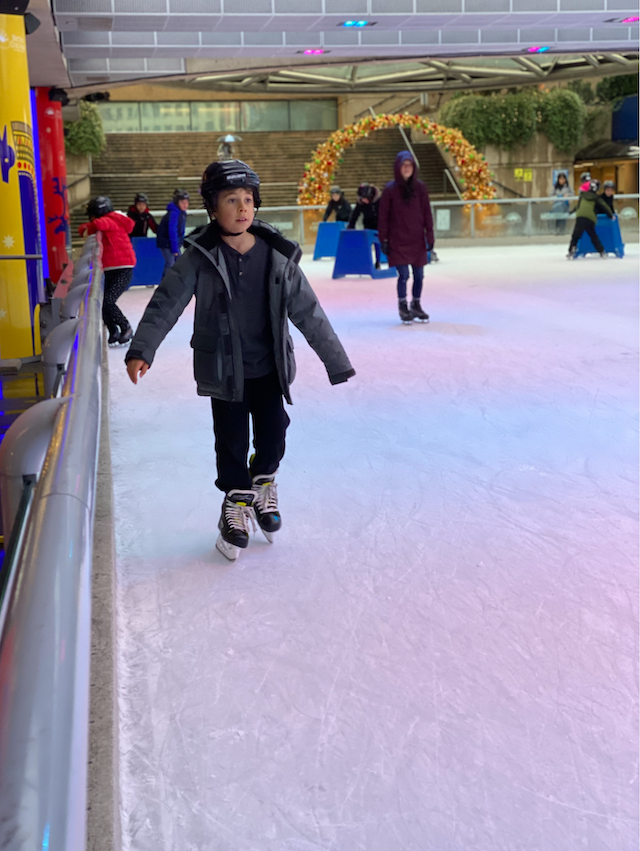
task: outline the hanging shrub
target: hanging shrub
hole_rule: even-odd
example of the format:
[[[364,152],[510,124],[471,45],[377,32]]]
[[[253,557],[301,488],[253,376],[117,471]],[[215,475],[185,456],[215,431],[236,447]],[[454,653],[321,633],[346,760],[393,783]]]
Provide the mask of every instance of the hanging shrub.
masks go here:
[[[80,118],[73,122],[65,122],[65,146],[67,153],[75,155],[98,155],[106,149],[106,140],[99,110],[95,104],[80,100],[79,105]]]
[[[527,88],[509,92],[505,94],[493,93],[488,95],[470,94],[453,98],[442,108],[441,119],[444,124],[458,128],[473,145],[481,149],[490,144],[506,151],[517,145],[525,145],[534,137],[536,132],[543,132],[560,151],[569,152],[580,145],[585,128],[587,109],[581,97],[573,91],[564,88],[542,89]]]
[[[548,91],[543,92],[539,101],[540,129],[557,149],[565,153],[570,153],[580,145],[585,129],[587,110],[583,101],[577,93],[563,88],[555,88]]]
[[[506,93],[485,95],[471,94],[452,99],[444,107],[441,114],[441,121],[448,126],[457,127],[474,146],[483,147],[489,144],[507,150],[519,144],[527,144],[534,136],[537,128],[536,111],[536,92],[528,89]]]

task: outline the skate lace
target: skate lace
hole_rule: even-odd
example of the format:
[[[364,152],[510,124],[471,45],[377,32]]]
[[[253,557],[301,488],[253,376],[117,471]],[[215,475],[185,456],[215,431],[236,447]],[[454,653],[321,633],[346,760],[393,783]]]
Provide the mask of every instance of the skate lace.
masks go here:
[[[249,533],[249,523],[255,533],[256,525],[252,506],[238,504],[228,498],[225,502],[224,512],[226,521],[231,529]]]
[[[270,513],[278,511],[277,494],[277,485],[273,482],[269,482],[259,485],[256,495],[256,503],[259,510],[263,513]]]

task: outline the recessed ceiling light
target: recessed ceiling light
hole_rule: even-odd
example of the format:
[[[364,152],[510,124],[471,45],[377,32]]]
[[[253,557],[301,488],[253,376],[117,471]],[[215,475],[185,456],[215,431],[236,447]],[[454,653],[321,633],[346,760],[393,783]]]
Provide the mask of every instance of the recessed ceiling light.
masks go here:
[[[321,55],[331,52],[320,48],[308,48],[308,49],[297,51],[299,53],[306,55]]]
[[[369,21],[363,20],[348,20],[337,25],[344,27],[351,28],[360,28],[368,26],[372,26],[376,24],[376,22]]]
[[[551,49],[550,46],[533,46],[528,48],[526,52],[531,53],[543,53],[548,51]]]

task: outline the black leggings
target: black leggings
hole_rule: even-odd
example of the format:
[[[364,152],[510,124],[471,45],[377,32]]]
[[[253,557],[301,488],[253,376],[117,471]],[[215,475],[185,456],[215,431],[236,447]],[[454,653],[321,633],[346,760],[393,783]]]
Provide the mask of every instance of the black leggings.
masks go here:
[[[118,326],[124,331],[130,323],[116,304],[117,300],[129,287],[133,273],[133,268],[117,268],[105,271],[105,282],[102,312],[103,320],[109,331],[114,332]]]
[[[604,248],[596,232],[596,226],[591,220],[585,217],[577,217],[570,244],[570,250],[576,247],[579,240],[585,231],[590,237],[594,247],[599,252],[603,252]]]
[[[218,476],[216,486],[225,492],[234,489],[251,489],[252,477],[275,473],[285,452],[285,436],[290,420],[283,406],[283,399],[277,374],[274,372],[261,378],[245,380],[243,402],[231,402],[212,399],[216,455]],[[250,416],[253,421],[255,456],[249,469],[247,465],[247,458],[250,446]]]

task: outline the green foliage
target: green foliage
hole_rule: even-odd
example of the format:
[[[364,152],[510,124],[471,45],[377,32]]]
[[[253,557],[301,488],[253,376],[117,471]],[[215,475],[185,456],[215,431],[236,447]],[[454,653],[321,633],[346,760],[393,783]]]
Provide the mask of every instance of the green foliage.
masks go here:
[[[543,132],[560,151],[569,152],[580,145],[584,131],[587,117],[587,109],[581,97],[574,91],[562,88],[555,88],[551,90],[527,88],[502,94],[493,93],[489,95],[468,94],[451,100],[442,108],[441,123],[460,129],[469,142],[479,148],[489,145],[508,150],[517,145],[524,145],[531,141],[537,131]]]
[[[85,101],[79,101],[80,118],[73,122],[65,122],[65,147],[68,154],[81,155],[98,155],[106,149],[106,140],[100,114],[96,105]]]
[[[596,92],[599,100],[606,103],[611,102],[624,97],[638,93],[638,74],[636,74],[607,77],[599,82],[596,87]]]
[[[555,88],[541,93],[539,109],[540,121],[540,129],[557,149],[568,154],[580,145],[584,133],[587,111],[584,103],[576,92],[561,88]]]
[[[491,145],[508,150],[518,144],[525,144],[532,139],[536,131],[536,93],[528,88],[515,92],[504,94],[491,93],[491,95],[467,94],[449,101],[442,109],[441,120],[445,125],[460,129],[470,143],[479,148]]]
[[[596,98],[596,94],[591,84],[584,80],[577,79],[569,82],[567,87],[571,91],[575,92],[586,105],[592,104]]]
[[[585,125],[585,138],[589,143],[611,137],[611,117],[612,109],[611,104],[595,105],[588,110]]]

